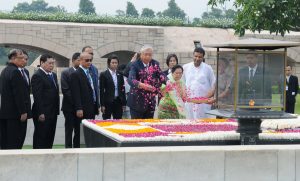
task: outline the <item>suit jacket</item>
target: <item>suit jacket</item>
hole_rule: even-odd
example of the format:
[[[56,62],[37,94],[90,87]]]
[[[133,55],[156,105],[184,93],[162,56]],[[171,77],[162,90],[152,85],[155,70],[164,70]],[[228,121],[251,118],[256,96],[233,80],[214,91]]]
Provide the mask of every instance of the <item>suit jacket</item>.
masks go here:
[[[255,105],[269,105],[271,102],[272,94],[271,83],[271,79],[268,72],[266,70],[265,73],[264,73],[262,68],[258,65],[252,80],[249,80],[249,70],[248,66],[241,69],[240,68],[238,80],[239,78],[238,90],[240,91],[238,92],[239,98],[239,103],[245,105],[249,105],[250,98],[251,99],[255,100]]]
[[[112,75],[108,69],[100,74],[100,79],[99,77],[100,83],[100,105],[103,106],[108,105],[112,103],[115,97],[114,95],[115,93],[115,88]],[[124,81],[123,75],[118,72],[117,73],[117,78],[118,94],[123,106],[127,105],[126,104],[125,90]]]
[[[132,63],[128,79],[128,82],[131,87],[130,86],[130,91],[128,96],[127,105],[132,109],[141,112],[143,112],[147,110],[154,111],[155,109],[156,104],[156,100],[155,96],[159,93],[161,85],[165,80],[165,77],[162,72],[159,66],[159,62],[155,60],[151,60],[149,63],[149,67],[147,72],[142,61],[138,60],[133,63]],[[139,83],[146,83],[156,88],[156,91],[154,92],[147,91],[143,89],[139,89],[138,87]]]
[[[62,106],[61,110],[65,112],[71,112],[75,111],[70,88],[71,82],[71,78],[70,78],[72,73],[75,72],[74,67],[70,67],[70,68],[64,70],[61,74],[61,88],[63,96]]]
[[[95,110],[95,106],[93,98],[93,90],[86,75],[86,74],[82,68],[78,68],[75,72],[71,74],[71,90],[72,100],[74,101],[74,105],[75,111],[79,110],[83,110],[83,118],[86,119],[93,119],[99,112],[97,108]],[[95,91],[96,93],[96,105],[99,109],[99,97],[97,93],[99,91]]]
[[[32,116],[31,110],[30,87],[29,73],[28,70],[24,69],[26,76],[27,74],[28,82],[23,78],[22,74],[16,65],[12,64],[13,63],[8,63],[1,73],[0,78],[0,87],[1,99],[0,118],[3,119],[20,119],[21,115],[22,114],[27,113],[27,118],[31,118]]]
[[[33,116],[37,118],[39,115],[44,114],[47,120],[47,117],[53,117],[59,115],[60,100],[59,95],[59,87],[57,79],[57,75],[53,72],[52,72],[55,83],[55,86],[53,82],[43,70],[39,69],[34,73],[31,80],[32,84],[32,92],[34,99],[33,108],[32,106]]]
[[[286,90],[286,101],[289,103],[295,103],[296,101],[296,97],[298,93],[299,87],[298,79],[297,76],[291,75],[289,79],[289,82],[286,81],[286,84],[288,88],[288,90]]]
[[[123,75],[124,76],[128,78],[131,67],[131,66],[133,62],[129,62],[126,66],[122,73]]]

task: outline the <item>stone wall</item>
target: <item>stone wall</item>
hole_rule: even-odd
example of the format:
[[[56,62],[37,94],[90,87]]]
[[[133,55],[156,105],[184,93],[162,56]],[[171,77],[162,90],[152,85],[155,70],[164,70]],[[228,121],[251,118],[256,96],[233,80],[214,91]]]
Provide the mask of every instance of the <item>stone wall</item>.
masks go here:
[[[0,180],[4,181],[9,180],[15,180],[46,181],[50,180],[63,181],[131,181],[223,181],[295,181],[300,180],[300,146],[296,145],[283,145],[273,146],[270,145],[266,146],[221,146],[175,147],[147,147],[115,148],[85,149],[39,150],[4,151],[0,151]]]

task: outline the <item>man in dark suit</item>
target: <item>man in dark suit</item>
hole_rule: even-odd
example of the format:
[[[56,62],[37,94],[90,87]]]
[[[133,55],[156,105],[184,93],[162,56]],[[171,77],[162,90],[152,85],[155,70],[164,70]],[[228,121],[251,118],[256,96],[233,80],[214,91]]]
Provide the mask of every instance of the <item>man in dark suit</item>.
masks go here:
[[[114,120],[115,119],[122,119],[123,109],[125,109],[126,103],[125,91],[123,75],[116,71],[119,63],[119,58],[115,55],[111,55],[108,59],[107,61],[108,69],[100,74],[100,95],[101,111],[103,114],[103,119],[110,119],[112,114]]]
[[[240,69],[238,78],[239,80],[239,93],[238,91],[239,99],[239,104],[243,105],[252,106],[250,105],[257,106],[270,105],[272,100],[271,85],[271,79],[268,73],[265,69],[265,67],[261,67],[257,62],[258,56],[257,58],[257,54],[247,54],[246,56],[246,60],[248,65]]]
[[[79,68],[80,62],[80,53],[78,52],[73,54],[72,59],[72,67],[69,68],[62,71],[61,76],[61,89],[63,94],[62,109],[65,119],[65,147],[68,148],[79,148],[80,146],[80,121],[76,116],[70,88],[71,84],[70,75],[74,72]],[[74,137],[72,142],[72,136],[74,130]]]
[[[75,110],[76,112],[76,116],[80,119],[94,119],[96,114],[97,116],[99,113],[99,100],[97,92],[98,92],[95,88],[93,83],[91,74],[89,70],[90,67],[92,62],[92,55],[88,54],[90,53],[81,53],[80,58],[80,65],[78,69],[73,73],[71,75],[71,92]]]
[[[43,149],[52,148],[54,140],[57,120],[57,115],[59,115],[59,103],[60,105],[59,96],[59,89],[57,79],[57,75],[53,71],[54,66],[55,62],[54,58],[49,55],[45,54],[40,57],[40,68],[36,71],[32,77],[32,92],[34,99],[33,108],[32,106],[33,116],[34,126],[35,126],[33,138],[33,149]]]
[[[144,119],[149,118],[153,118],[156,104],[156,95],[159,93],[161,85],[165,80],[165,77],[162,72],[157,61],[152,59],[153,49],[151,46],[143,46],[140,51],[141,55],[140,59],[132,63],[128,79],[128,82],[131,87],[128,97],[127,104],[130,108],[131,118],[134,119],[140,118]]]
[[[96,88],[98,96],[99,94],[99,75],[97,67],[91,63],[91,66],[89,68],[90,74],[91,74],[94,85],[95,89]],[[90,46],[85,46],[84,48],[83,46],[82,53],[84,52],[89,54],[92,55],[92,61],[93,59],[94,54],[93,52],[93,48]]]
[[[299,87],[298,81],[298,77],[293,75],[292,74],[292,67],[288,65],[285,70],[286,70],[286,99],[285,112],[290,113],[294,113],[296,100],[296,97],[298,93]]]
[[[7,65],[3,70],[0,77],[1,97],[0,120],[0,131],[1,135],[0,137],[1,149],[22,149],[24,142],[26,134],[27,126],[27,119],[31,118],[31,110],[30,91],[29,72],[23,68],[27,65],[28,56],[21,50],[17,49],[12,49],[8,55],[9,61]]]

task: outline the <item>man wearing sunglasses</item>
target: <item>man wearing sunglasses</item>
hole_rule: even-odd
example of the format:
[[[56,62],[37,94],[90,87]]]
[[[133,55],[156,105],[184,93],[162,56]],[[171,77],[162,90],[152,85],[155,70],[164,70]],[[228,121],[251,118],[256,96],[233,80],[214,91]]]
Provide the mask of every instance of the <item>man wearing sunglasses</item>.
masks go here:
[[[75,109],[76,115],[79,119],[94,119],[97,114],[98,116],[99,112],[99,95],[97,90],[95,86],[94,85],[91,74],[90,69],[89,69],[92,63],[92,55],[88,53],[84,52],[80,54],[80,65],[78,69],[73,73],[71,75],[71,93]]]

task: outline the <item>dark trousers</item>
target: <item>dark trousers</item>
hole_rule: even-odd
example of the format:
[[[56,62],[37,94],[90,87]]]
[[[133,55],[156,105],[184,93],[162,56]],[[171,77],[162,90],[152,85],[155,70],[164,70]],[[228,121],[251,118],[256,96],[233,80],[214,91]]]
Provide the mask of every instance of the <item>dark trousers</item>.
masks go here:
[[[43,121],[39,121],[37,117],[35,117],[33,118],[34,124],[35,130],[34,128],[33,141],[33,148],[36,149],[51,149],[53,145],[55,135],[57,119],[57,116],[49,117],[45,116],[45,120]]]
[[[142,111],[137,111],[131,108],[130,109],[131,119],[153,119],[154,115],[154,110],[150,109],[148,109],[144,111],[140,112]]]
[[[287,100],[285,108],[285,112],[294,114],[295,106],[295,102],[288,102]]]
[[[122,104],[120,99],[119,98],[115,98],[117,99],[114,99],[112,103],[105,105],[105,112],[102,116],[104,120],[109,119],[111,119],[111,116],[113,116],[113,119],[120,119],[122,118],[123,110]]]
[[[74,112],[65,112],[65,111],[63,112],[65,119],[65,148],[80,148],[80,123],[81,123],[80,119],[76,117],[76,113]],[[72,135],[74,130],[74,138]]]
[[[27,128],[27,121],[21,122],[20,119],[3,119],[1,120],[0,121],[0,132],[1,136],[0,137],[1,149],[22,149],[25,140]]]

